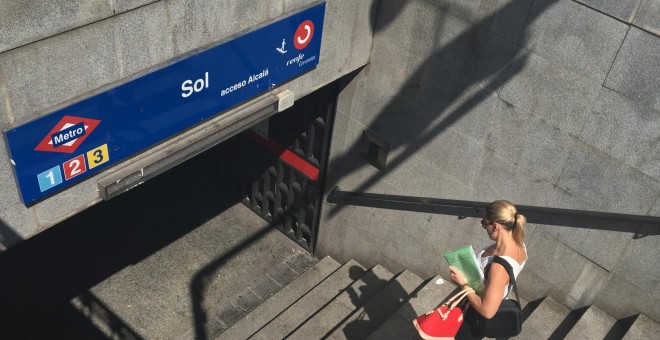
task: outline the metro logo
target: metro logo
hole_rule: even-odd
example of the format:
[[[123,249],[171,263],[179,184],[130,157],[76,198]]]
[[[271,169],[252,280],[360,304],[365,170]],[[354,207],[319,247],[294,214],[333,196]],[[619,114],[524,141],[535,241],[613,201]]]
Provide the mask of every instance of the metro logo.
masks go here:
[[[102,121],[93,119],[70,116],[64,116],[39,144],[33,149],[37,151],[69,153],[73,153],[91,133],[98,125]]]
[[[51,136],[52,140],[52,144],[55,149],[69,140],[73,140],[81,136],[85,136],[85,127],[83,123],[81,123],[68,127],[66,127],[62,130]]]

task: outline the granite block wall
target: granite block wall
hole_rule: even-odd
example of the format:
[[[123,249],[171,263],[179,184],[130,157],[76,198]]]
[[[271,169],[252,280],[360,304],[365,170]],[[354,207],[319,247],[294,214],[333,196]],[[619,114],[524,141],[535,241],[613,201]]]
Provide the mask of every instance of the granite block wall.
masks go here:
[[[56,2],[10,1],[0,2],[0,126],[6,130],[165,66],[168,62],[214,45],[252,28],[311,5],[313,0],[244,1],[232,0],[202,1],[154,0],[129,1],[119,0],[93,0]],[[316,69],[273,91],[291,90],[300,98],[365,65],[369,60],[372,36],[372,11],[376,0],[352,1],[331,0],[326,2],[326,14],[320,62]],[[40,232],[100,201],[96,182],[103,173],[28,208],[21,203],[3,138],[0,144],[0,252]],[[119,165],[139,159],[140,155]]]
[[[412,0],[408,1],[382,0],[377,8],[371,63],[349,82],[340,97],[330,163],[329,190],[337,184],[341,190],[486,202],[506,198],[515,204],[645,216],[660,216],[660,144],[660,87],[660,35],[657,27],[660,10],[657,0],[606,1],[572,0]],[[660,226],[625,223],[557,223],[539,221],[528,225],[526,242],[530,259],[519,280],[523,295],[529,301],[549,295],[573,309],[594,304],[618,319],[640,313],[660,322],[659,297],[654,292],[660,283]],[[341,262],[351,258],[366,263],[380,263],[393,270],[408,268],[425,277],[447,273],[441,253],[468,244],[480,249],[490,242],[476,219],[324,204],[318,255],[334,254]],[[360,135],[366,129],[388,143],[391,149],[385,169],[379,170],[369,165],[359,153]]]

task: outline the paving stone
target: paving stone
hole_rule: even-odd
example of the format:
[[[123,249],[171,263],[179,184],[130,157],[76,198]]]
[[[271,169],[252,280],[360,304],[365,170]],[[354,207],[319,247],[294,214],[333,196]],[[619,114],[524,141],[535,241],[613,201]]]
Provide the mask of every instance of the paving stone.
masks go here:
[[[534,52],[525,54],[523,67],[519,69],[513,68],[509,71],[508,81],[497,90],[500,99],[512,105],[527,111],[538,119],[544,120],[547,124],[559,128],[562,133],[577,137],[596,99],[601,84],[572,71],[560,63],[555,62]]]
[[[645,0],[575,0],[597,10],[629,23],[633,21],[640,5]]]
[[[18,190],[9,156],[4,151],[6,147],[4,138],[0,138],[0,149],[3,152],[0,156],[0,188],[4,188],[5,198],[0,201],[0,252],[4,251],[14,245],[37,232],[38,226],[36,218],[34,214],[34,209],[26,209],[20,200]]]
[[[451,13],[451,15],[458,17],[479,27],[490,31],[514,42],[518,42],[524,34],[526,19],[533,2],[529,1],[487,0],[473,0],[469,1],[461,0],[437,0],[436,2],[443,12]]]
[[[387,0],[380,3],[376,16],[377,20],[374,28],[375,34],[382,39],[384,38],[395,44],[400,48],[409,52],[421,58],[426,58],[433,52],[434,44],[420,44],[421,41],[433,41],[437,32],[437,27],[438,21],[436,17],[440,10],[430,3],[426,1],[417,0],[409,1]]]
[[[160,0],[113,0],[115,11],[116,13],[120,13],[128,11],[143,6],[159,1]]]
[[[206,45],[220,41],[256,25],[267,21],[272,18],[272,4],[267,1],[246,1],[234,0],[217,2],[199,1],[178,0],[167,2],[168,10],[172,24],[174,54],[180,55]]]
[[[636,13],[633,24],[657,36],[660,36],[660,0],[642,0],[642,2]]]
[[[519,48],[517,44],[476,26],[471,25],[455,17],[443,15],[440,30],[444,34],[437,34],[436,51],[429,59],[429,63],[439,63],[446,69],[457,74],[461,74],[474,81],[487,79],[504,70],[514,58]]]
[[[660,180],[660,149],[656,143],[660,138],[660,112],[644,105],[639,104],[628,98],[606,88],[601,88],[593,110],[587,119],[580,136],[581,140],[603,151],[615,158],[655,179]]]
[[[158,2],[152,5],[131,10],[114,18],[114,24],[116,28],[116,36],[120,57],[122,77],[130,76],[163,63],[173,58],[173,40],[171,32],[170,22],[167,17],[167,9],[164,2]],[[129,6],[128,2],[119,6]]]
[[[525,47],[566,68],[593,79],[598,83],[602,83],[609,71],[628,29],[628,25],[573,1],[565,0],[543,0],[535,2],[529,18],[530,23],[528,27],[529,38],[525,42]]]
[[[657,60],[657,57],[660,53],[660,37],[651,34],[632,26],[620,50],[608,76],[605,82],[605,86],[630,98],[634,101],[647,106],[660,110],[660,83],[656,80],[660,78],[660,65]]]
[[[17,122],[23,122],[52,107],[99,88],[118,79],[120,75],[115,43],[114,28],[107,20],[74,30],[0,54],[0,64],[8,86],[8,92],[12,100],[12,108]]]
[[[76,28],[113,15],[112,0],[73,0],[64,2],[52,1],[4,1],[0,3],[0,52],[8,50]]]
[[[366,126],[375,121],[390,117],[397,117],[400,112],[398,108],[413,103],[419,92],[418,84],[421,80],[422,70],[425,60],[413,53],[401,48],[394,42],[376,37],[374,41],[374,49],[371,56],[372,67],[378,68],[378,71],[370,72],[366,82],[366,91],[365,102],[351,116]],[[394,140],[390,136],[380,133],[390,143],[396,146],[398,139]]]
[[[650,177],[616,160],[601,152],[582,143],[577,143],[573,152],[569,158],[557,184],[572,195],[584,200],[593,202],[600,211],[629,214],[647,214],[660,189],[660,181]]]

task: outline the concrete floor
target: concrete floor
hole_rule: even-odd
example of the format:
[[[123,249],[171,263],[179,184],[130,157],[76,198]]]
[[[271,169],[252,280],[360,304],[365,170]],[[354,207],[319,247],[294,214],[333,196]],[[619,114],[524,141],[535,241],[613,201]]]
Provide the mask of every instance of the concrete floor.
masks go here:
[[[223,146],[211,150],[110,201],[101,203],[0,254],[0,330],[1,338],[42,339],[74,338],[95,339],[118,338],[171,339],[192,328],[197,320],[224,300],[236,294],[266,271],[293,254],[305,251],[239,203],[239,196],[232,194],[228,188],[232,180],[222,172],[226,167]]]

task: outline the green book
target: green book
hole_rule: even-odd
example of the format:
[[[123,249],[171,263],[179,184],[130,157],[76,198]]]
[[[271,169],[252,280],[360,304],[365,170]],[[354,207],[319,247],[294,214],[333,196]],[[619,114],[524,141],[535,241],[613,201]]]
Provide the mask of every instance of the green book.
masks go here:
[[[473,288],[477,294],[481,294],[485,290],[484,281],[484,274],[481,269],[474,250],[472,246],[466,246],[453,251],[445,252],[443,255],[449,265],[459,270],[463,274],[471,288]]]

